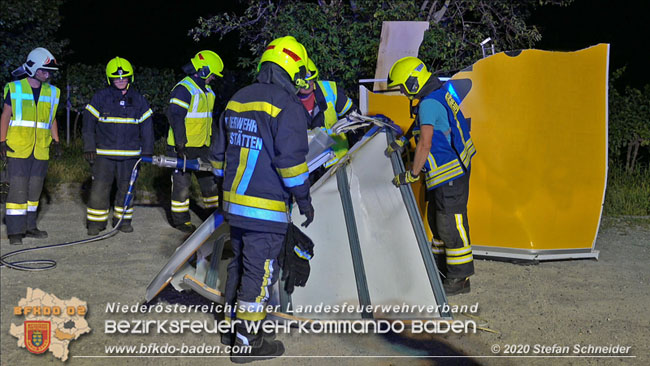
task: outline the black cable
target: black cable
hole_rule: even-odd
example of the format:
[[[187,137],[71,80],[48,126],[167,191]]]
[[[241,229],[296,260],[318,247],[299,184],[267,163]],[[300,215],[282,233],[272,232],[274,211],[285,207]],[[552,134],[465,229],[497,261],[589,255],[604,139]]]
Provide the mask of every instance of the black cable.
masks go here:
[[[47,245],[38,247],[21,249],[0,256],[0,268],[4,267],[26,271],[42,271],[55,268],[57,264],[56,261],[49,259],[40,259],[24,260],[12,262],[8,262],[7,259],[16,255],[29,252],[69,246],[94,242],[109,238],[115,235],[123,220],[132,198],[132,194],[138,174],[138,166],[142,159],[138,159],[132,170],[128,191],[125,196],[123,207],[124,211],[113,229],[105,234],[86,239],[63,243]],[[25,266],[25,264],[40,265],[39,267]]]

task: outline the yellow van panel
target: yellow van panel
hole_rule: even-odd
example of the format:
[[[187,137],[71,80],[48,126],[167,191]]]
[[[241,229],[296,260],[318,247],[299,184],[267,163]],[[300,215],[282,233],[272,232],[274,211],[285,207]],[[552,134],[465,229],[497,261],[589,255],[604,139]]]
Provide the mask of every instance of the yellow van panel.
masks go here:
[[[468,212],[472,245],[530,250],[581,249],[593,248],[602,211],[607,171],[607,100],[609,45],[601,44],[575,52],[555,52],[536,50],[524,50],[513,56],[501,53],[479,60],[472,67],[453,76],[452,84],[471,81],[471,89],[461,93],[461,108],[465,116],[471,119],[472,138],[477,150],[472,166]],[[410,123],[407,97],[371,94],[369,98],[369,114],[382,113],[395,120],[405,130]]]

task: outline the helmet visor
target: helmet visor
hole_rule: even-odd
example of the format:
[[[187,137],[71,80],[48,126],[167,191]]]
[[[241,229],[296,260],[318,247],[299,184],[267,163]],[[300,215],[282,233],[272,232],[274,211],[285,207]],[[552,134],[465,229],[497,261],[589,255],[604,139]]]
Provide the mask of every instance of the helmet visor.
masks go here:
[[[54,71],[57,71],[59,68],[56,59],[48,57],[40,68],[43,69]]]
[[[306,75],[305,81],[313,81],[318,77],[318,73],[312,71],[308,71]]]
[[[129,77],[131,76],[131,73],[125,70],[121,67],[118,67],[118,69],[108,75],[112,79],[116,78],[119,79]]]

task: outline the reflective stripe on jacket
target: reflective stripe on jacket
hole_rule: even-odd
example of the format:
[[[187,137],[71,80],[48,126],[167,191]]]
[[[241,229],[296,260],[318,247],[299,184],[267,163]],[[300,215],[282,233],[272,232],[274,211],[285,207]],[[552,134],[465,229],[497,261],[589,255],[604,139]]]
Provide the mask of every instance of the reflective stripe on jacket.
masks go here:
[[[212,130],[213,110],[216,97],[209,85],[205,85],[207,93],[202,90],[188,75],[177,84],[186,88],[191,94],[191,99],[189,104],[176,98],[170,99],[170,104],[175,104],[187,110],[185,118],[185,126],[187,142],[185,147],[195,147],[210,146],[211,140]],[[168,145],[175,146],[175,141],[172,128],[170,127],[167,141]]]
[[[422,99],[434,99],[445,107],[450,124],[451,145],[443,131],[434,130],[431,148],[425,164],[427,189],[430,190],[464,175],[466,170],[470,167],[471,159],[476,153],[470,134],[469,126],[458,105],[459,99],[451,83],[447,82],[442,87],[432,92]],[[420,122],[418,117],[417,124],[414,130],[414,136],[419,137]]]
[[[84,151],[95,151],[99,155],[118,159],[138,157],[142,154],[147,155],[153,154],[153,148],[154,138],[152,117],[153,113],[147,101],[133,86],[129,86],[125,95],[122,91],[112,86],[96,92],[91,101],[85,108],[83,129]]]
[[[49,160],[49,148],[52,141],[51,130],[59,102],[60,92],[58,88],[47,83],[42,83],[40,96],[37,104],[35,103],[32,89],[27,79],[20,80],[11,82],[6,85],[4,95],[10,92],[11,98],[12,114],[7,133],[7,144],[14,152],[8,151],[7,156],[14,158],[27,158],[33,153],[36,160]]]
[[[352,102],[347,96],[343,95],[346,99],[345,107],[338,113],[336,109],[338,95],[336,83],[332,81],[323,81],[319,80],[317,84],[323,95],[327,104],[327,108],[324,112],[324,119],[325,129],[335,142],[332,148],[336,156],[327,162],[326,161],[325,167],[329,167],[338,162],[340,158],[346,154],[349,148],[347,138],[344,133],[338,134],[333,134],[330,130],[333,125],[343,116],[349,111],[352,106]]]

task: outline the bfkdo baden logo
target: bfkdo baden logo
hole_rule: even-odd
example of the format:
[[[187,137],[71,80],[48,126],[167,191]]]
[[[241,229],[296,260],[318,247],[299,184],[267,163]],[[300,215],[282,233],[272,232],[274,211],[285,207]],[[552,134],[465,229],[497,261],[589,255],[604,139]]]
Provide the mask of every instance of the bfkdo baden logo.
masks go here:
[[[22,317],[24,320],[22,325],[11,323],[10,334],[18,339],[18,346],[26,348],[30,352],[36,354],[44,354],[47,350],[62,361],[67,361],[69,352],[67,347],[72,341],[77,339],[82,335],[91,331],[85,319],[88,310],[86,302],[74,297],[68,300],[62,300],[55,296],[38,289],[27,288],[27,296],[19,301],[18,306],[14,306],[13,313],[15,317]]]
[[[51,323],[50,321],[25,321],[24,323],[25,347],[31,352],[37,354],[45,352],[49,347],[50,343]]]

